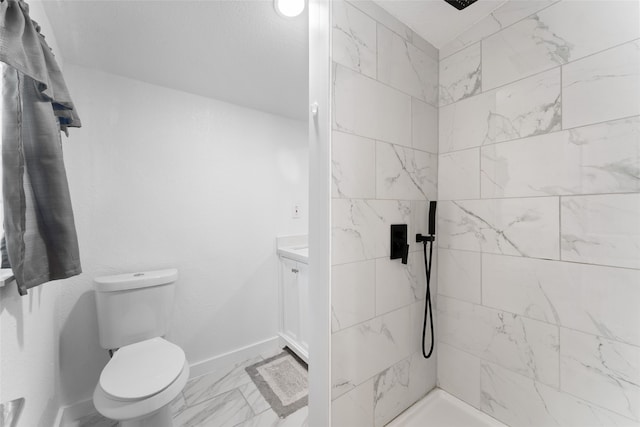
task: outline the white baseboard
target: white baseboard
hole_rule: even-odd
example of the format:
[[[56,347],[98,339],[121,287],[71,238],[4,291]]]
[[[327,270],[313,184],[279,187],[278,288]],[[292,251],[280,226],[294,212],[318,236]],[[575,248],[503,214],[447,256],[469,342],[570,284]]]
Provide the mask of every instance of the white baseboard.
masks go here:
[[[265,340],[222,354],[206,360],[194,363],[190,367],[190,378],[194,378],[219,369],[224,369],[227,367],[262,354],[274,352],[283,346],[281,339],[277,336]],[[57,427],[67,427],[72,421],[85,416],[90,415],[96,412],[92,399],[88,399],[66,406],[61,407],[58,412],[54,426]]]
[[[268,353],[276,350],[281,347],[281,339],[277,336],[219,355],[209,359],[191,364],[190,369],[190,378],[195,378],[219,369],[223,369],[227,367],[264,353]]]

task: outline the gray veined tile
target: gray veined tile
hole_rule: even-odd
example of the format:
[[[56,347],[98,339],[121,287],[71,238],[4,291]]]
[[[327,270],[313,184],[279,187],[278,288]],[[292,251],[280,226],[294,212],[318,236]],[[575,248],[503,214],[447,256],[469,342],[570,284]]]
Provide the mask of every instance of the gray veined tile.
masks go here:
[[[387,258],[379,258],[375,260],[375,291],[376,315],[383,314],[418,301],[425,298],[426,281],[424,264],[422,251],[409,253],[407,265],[400,263],[396,260],[391,260]]]
[[[580,196],[563,197],[561,203],[561,236],[562,260],[632,268],[640,268],[640,200],[640,194],[623,194]]]
[[[483,40],[482,49],[483,89],[487,89],[497,87],[534,74],[575,60],[611,47],[640,37],[640,28],[638,24],[639,4],[633,1],[599,1],[567,1],[557,3]]]
[[[440,61],[439,68],[439,105],[441,106],[449,104],[479,93],[482,91],[482,81],[480,43],[476,43]]]
[[[481,254],[477,252],[452,250],[443,248],[438,248],[438,294],[447,296],[478,304],[481,304]]]
[[[217,396],[204,402],[189,407],[175,417],[173,422],[180,427],[232,427],[253,417],[254,413],[239,390],[235,389],[231,391]]]
[[[568,64],[563,67],[563,128],[569,128],[587,124],[626,117],[640,114],[640,54],[640,40],[636,40]],[[639,27],[636,12],[635,25]],[[638,4],[638,2],[623,2],[621,3]]]
[[[332,197],[351,198],[375,198],[375,141],[355,135],[332,131]]]
[[[366,137],[407,146],[411,146],[411,97],[379,82],[340,65],[334,65],[333,98],[333,129]]]
[[[407,41],[383,26],[378,25],[378,79],[394,88],[411,95],[432,105],[437,106],[438,90],[438,61],[434,59]]]
[[[190,406],[210,399],[216,396],[234,389],[240,386],[252,382],[245,370],[246,367],[261,360],[260,356],[236,364],[232,369],[221,369],[205,375],[189,380],[183,391],[183,393],[186,403]]]
[[[520,20],[521,19],[533,14],[559,0],[519,0],[505,2],[502,6],[496,9],[489,15],[459,35],[440,49],[441,58],[445,58],[462,49]]]
[[[265,399],[255,384],[252,381],[248,383],[239,387],[238,389],[242,394],[249,405],[255,414],[258,414],[267,410],[272,409],[270,405]]]
[[[559,259],[558,236],[559,232],[558,215],[558,199],[554,197],[546,198],[510,199],[496,199],[453,201],[443,201],[439,203],[438,225],[439,229],[439,247],[502,254],[551,259]]]
[[[331,412],[332,422],[332,426],[338,427],[343,426],[374,426],[373,415],[373,404],[374,400],[373,387],[373,380],[369,380],[339,397],[332,402]]]
[[[369,260],[361,262],[342,264],[333,266],[331,271],[332,307],[332,333],[375,317],[375,285],[376,281],[375,260]]]
[[[411,99],[412,127],[412,148],[436,154],[438,153],[438,108],[414,98]]]
[[[477,357],[439,341],[436,346],[437,352],[437,372],[438,386],[444,390],[476,408],[480,406],[480,368],[481,360]]]
[[[376,57],[377,53],[376,40],[376,22],[372,19],[345,1],[334,1],[332,9],[333,18],[332,25],[332,57],[334,61],[375,79],[377,73],[376,68]]]
[[[100,414],[96,413],[90,415],[84,416],[73,422],[72,427],[116,427],[119,425],[118,421],[112,420],[106,418]]]
[[[389,255],[389,224],[408,223],[411,217],[411,203],[406,201],[388,200],[367,200],[345,199],[334,199],[332,205],[332,264],[340,264],[365,260]]]
[[[374,377],[374,426],[381,427],[385,425],[404,411],[407,407],[426,395],[428,391],[434,388],[436,380],[435,359],[424,359],[421,353],[414,353],[410,357],[395,364]]]
[[[562,328],[561,333],[561,389],[583,399],[627,417],[640,420],[640,348],[591,335]]]
[[[520,374],[555,387],[559,385],[559,343],[558,328],[553,325],[504,312],[438,295],[437,313],[439,342],[443,342],[487,361],[491,361]]]
[[[479,148],[470,149],[441,154],[439,157],[438,170],[439,175],[438,180],[439,185],[438,192],[438,199],[443,200],[470,199],[476,199],[480,198],[480,186],[478,182],[478,177],[480,174],[480,152]]]
[[[481,182],[483,198],[504,197],[526,197],[531,196],[631,192],[640,191],[640,117],[603,123],[489,146],[482,148],[482,165]]]
[[[415,306],[411,305],[372,319],[368,321],[337,332],[332,335],[332,395],[334,399],[361,384],[376,374],[402,359],[410,355],[415,344],[416,336],[414,324],[418,323],[414,317]]]
[[[437,155],[377,141],[376,148],[376,199],[421,200],[435,200],[437,193]]]
[[[511,426],[534,427],[548,426],[567,427],[638,427],[639,424],[631,419],[607,410],[576,397],[517,374],[492,363],[482,362],[481,367],[481,398],[480,409],[484,412]]]
[[[496,89],[473,96],[440,108],[439,113],[439,154],[452,151],[548,133],[560,129],[561,123],[560,68],[556,68]]]
[[[640,287],[640,270],[624,269],[603,266],[497,255],[482,254],[482,301],[484,305],[611,339],[635,345],[640,345]]]

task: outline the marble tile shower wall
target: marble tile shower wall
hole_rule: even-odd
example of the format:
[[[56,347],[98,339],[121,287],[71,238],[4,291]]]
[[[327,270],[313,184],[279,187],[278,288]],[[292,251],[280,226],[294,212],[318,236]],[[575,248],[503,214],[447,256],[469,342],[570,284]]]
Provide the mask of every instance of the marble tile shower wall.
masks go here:
[[[333,64],[332,199],[332,426],[337,427],[362,427],[383,426],[435,386],[436,360],[425,361],[419,352],[425,288],[425,276],[421,247],[412,242],[407,266],[389,258],[390,224],[407,223],[410,236],[427,231],[427,201],[436,199],[437,183],[438,52],[434,48],[372,2],[355,2],[333,1],[332,56]]]
[[[440,50],[439,170],[438,381],[442,388],[511,426],[640,426],[640,20],[638,1],[511,1]]]

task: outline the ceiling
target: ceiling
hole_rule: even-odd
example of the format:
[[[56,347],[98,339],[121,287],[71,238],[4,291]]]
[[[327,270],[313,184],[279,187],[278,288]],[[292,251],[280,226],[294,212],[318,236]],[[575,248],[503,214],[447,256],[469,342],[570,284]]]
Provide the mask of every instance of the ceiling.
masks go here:
[[[44,0],[43,6],[52,26],[64,61],[199,95],[217,99],[301,120],[306,120],[308,107],[308,21],[306,13],[294,19],[286,19],[276,14],[271,0]],[[480,0],[460,12],[442,0],[374,0],[381,6],[438,48],[490,13],[506,0]]]
[[[423,38],[439,49],[447,43],[485,17],[508,0],[479,0],[466,8],[460,11],[442,0],[373,0],[380,6],[386,10],[392,15],[404,23]]]
[[[305,14],[293,19],[283,18],[276,14],[271,1],[196,1],[174,0],[169,1],[131,0],[122,1],[104,0],[55,0],[42,2],[54,32],[64,61],[203,96],[214,98],[297,119],[307,120],[308,76],[308,20]]]

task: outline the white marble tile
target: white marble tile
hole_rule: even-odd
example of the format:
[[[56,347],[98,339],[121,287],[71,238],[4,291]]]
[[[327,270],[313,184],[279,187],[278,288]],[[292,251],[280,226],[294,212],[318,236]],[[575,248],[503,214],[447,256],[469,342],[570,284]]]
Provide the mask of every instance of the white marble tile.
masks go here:
[[[64,427],[118,427],[119,423],[118,421],[108,419],[97,413],[87,415],[80,418],[71,422],[69,425],[65,425]]]
[[[245,370],[246,367],[261,360],[260,356],[235,364],[234,366],[218,370],[201,376],[188,381],[183,391],[184,398],[188,406],[208,400],[218,395],[232,390],[240,386],[251,382],[251,379]]]
[[[411,98],[407,95],[340,65],[334,65],[333,100],[333,129],[362,136],[399,144],[410,146],[411,142]]]
[[[478,304],[481,304],[481,254],[478,252],[462,251],[438,248],[438,293],[442,295],[451,297]]]
[[[376,44],[376,22],[372,19],[345,1],[334,1],[332,9],[332,60],[375,79],[377,73],[376,56],[377,49]]]
[[[373,407],[374,401],[373,384],[373,380],[369,380],[364,383],[334,400],[331,405],[331,415],[332,421],[331,425],[335,427],[373,427]]]
[[[640,194],[615,194],[611,195],[577,196],[563,197],[561,201],[561,254],[563,260],[623,267],[640,268]]]
[[[375,287],[376,315],[380,315],[405,306],[425,298],[426,282],[425,269],[422,252],[410,252],[408,258],[408,263],[405,265],[398,260],[393,260],[386,258],[380,258],[375,260]]]
[[[415,353],[410,357],[403,360],[377,375],[374,379],[374,426],[381,427],[385,425],[425,395],[435,387],[436,377],[436,367],[435,358],[429,359],[424,359],[421,353]]]
[[[480,43],[476,43],[440,61],[439,68],[439,105],[443,106],[482,92],[481,52],[480,49]]]
[[[519,0],[517,1],[508,1],[467,30],[463,32],[440,49],[441,58],[445,58],[465,47],[482,39],[542,9],[559,0]]]
[[[561,365],[560,369],[561,379],[561,389],[583,399],[627,417],[640,420],[640,348],[595,336],[561,328]]]
[[[349,3],[356,7],[376,21],[383,25],[407,41],[411,42],[414,37],[413,31],[408,27],[390,14],[384,9],[374,2],[367,0],[349,0]]]
[[[287,417],[283,419],[279,418],[277,414],[271,409],[264,411],[249,419],[235,426],[236,427],[307,427],[308,410],[308,406],[305,406]]]
[[[332,395],[334,399],[364,382],[368,379],[411,354],[414,344],[415,332],[413,310],[412,305],[375,318],[371,320],[340,331],[332,335],[332,382],[333,386]]]
[[[444,343],[438,342],[436,346],[438,359],[437,370],[438,386],[444,390],[476,408],[480,407],[480,366],[481,362],[479,358],[468,353],[457,349]]]
[[[640,50],[640,40],[637,40],[563,66],[562,94],[563,102],[563,127],[567,128],[640,114]],[[636,27],[640,27],[636,12],[635,21]],[[616,2],[619,3],[640,4],[636,2]]]
[[[252,380],[251,382],[241,386],[238,389],[241,393],[255,414],[258,414],[271,409],[270,405],[263,396],[256,386]]]
[[[497,255],[482,254],[482,296],[484,305],[620,341],[640,346],[640,284],[640,271],[609,267]]]
[[[374,260],[332,266],[331,279],[332,303],[332,331],[335,332],[372,318],[375,314],[375,287],[376,283],[375,264]]]
[[[388,256],[390,252],[389,243],[389,228],[391,224],[407,224],[411,218],[411,202],[388,200],[372,200],[334,199],[332,203],[332,264],[340,264]]]
[[[482,158],[481,185],[483,198],[602,193],[633,192],[640,191],[640,117],[626,119],[537,136],[520,140],[491,145],[482,148]],[[441,157],[440,171],[446,170]],[[444,185],[442,174],[439,181]]]
[[[446,297],[439,294],[437,311],[438,325],[438,340],[486,360],[496,363],[513,371],[553,386],[558,386],[559,377],[558,368],[559,364],[558,331],[556,326],[500,311]]]
[[[470,200],[466,201],[444,201],[439,203],[439,247],[445,248],[552,259],[559,259],[558,236],[559,232],[558,215],[558,197],[546,198]]]
[[[378,80],[437,107],[438,89],[438,61],[432,58],[416,47],[382,25],[378,25]]]
[[[332,168],[332,198],[375,198],[375,141],[355,135],[332,131],[332,150],[331,154]]]
[[[569,427],[638,427],[639,423],[565,393],[560,392],[556,389],[537,382],[490,363],[483,362],[481,366],[481,407],[482,411],[511,426],[534,427],[548,426]]]
[[[251,418],[254,414],[251,408],[247,403],[241,393],[235,389],[204,402],[191,406],[187,408],[174,418],[174,423],[180,427],[197,427],[201,426],[214,427],[233,427]]]
[[[438,108],[412,97],[412,147],[416,149],[429,152],[434,154],[438,152]]]
[[[478,180],[480,173],[480,148],[474,148],[439,155],[438,172],[439,173],[438,180],[439,184],[438,193],[439,200],[476,199],[480,198],[480,186]]]
[[[561,121],[560,78],[560,69],[557,68],[516,82],[512,84],[474,96],[440,108],[439,113],[439,152],[442,153],[546,133],[560,129]]]
[[[428,199],[433,200],[437,195],[437,155],[382,142],[376,142],[376,198],[381,199],[422,200]]]
[[[485,90],[503,85],[533,74],[564,64],[611,47],[640,37],[638,22],[639,9],[638,2],[620,1],[606,1],[570,1],[560,2],[505,29],[487,38],[482,41],[482,54],[483,86]]]

